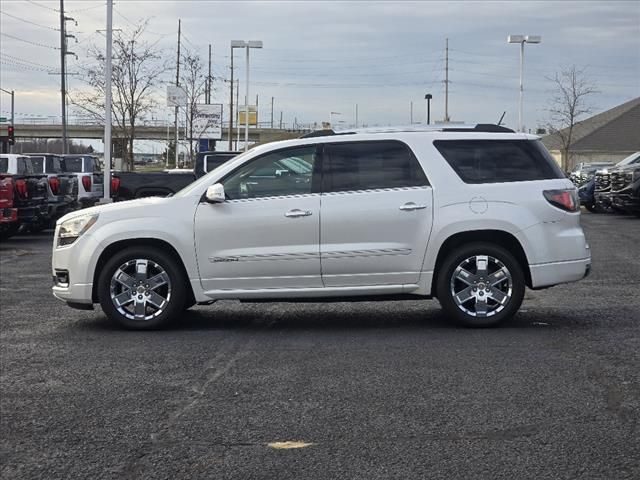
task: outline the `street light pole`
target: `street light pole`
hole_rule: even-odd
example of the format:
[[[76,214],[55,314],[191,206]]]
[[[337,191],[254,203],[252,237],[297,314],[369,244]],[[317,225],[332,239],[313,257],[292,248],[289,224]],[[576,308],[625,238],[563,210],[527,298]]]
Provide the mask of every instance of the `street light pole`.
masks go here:
[[[0,88],[0,90],[10,95],[11,97],[11,125],[15,127],[14,125],[15,123],[14,98],[15,94],[14,90],[9,91],[4,89]],[[13,145],[9,145],[9,153],[13,153],[14,146]]]
[[[432,98],[432,94],[427,94],[425,95],[426,105],[426,122],[428,126],[430,123],[430,103]]]
[[[103,187],[103,197],[100,203],[110,203],[112,200],[110,195],[111,175],[112,115],[112,22],[113,0],[107,0],[106,50],[105,69],[105,118],[104,141],[104,164]]]
[[[231,50],[233,55],[233,48],[246,48],[246,84],[245,117],[245,152],[248,148],[249,124],[249,108],[248,104],[249,92],[249,82],[250,78],[249,71],[249,48],[256,48],[260,49],[263,48],[263,41],[249,41],[231,40]]]
[[[508,43],[520,43],[520,54],[519,77],[519,101],[518,124],[518,131],[522,132],[524,131],[523,118],[523,75],[524,53],[524,44],[529,43],[536,44],[541,43],[541,36],[523,35],[509,35],[507,39]]]

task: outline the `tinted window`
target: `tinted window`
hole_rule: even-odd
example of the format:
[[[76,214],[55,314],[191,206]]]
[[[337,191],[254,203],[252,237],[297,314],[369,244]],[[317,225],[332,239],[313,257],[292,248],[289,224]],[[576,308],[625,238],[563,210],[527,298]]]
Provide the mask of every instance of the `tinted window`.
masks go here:
[[[47,158],[47,168],[46,172],[49,173],[60,173],[63,171],[61,158],[57,157]]]
[[[0,158],[0,173],[7,173],[8,171],[8,159],[6,158]]]
[[[313,168],[315,161],[316,146],[305,147],[283,150],[265,155],[241,167],[223,181],[226,195],[230,199],[239,199],[311,193]]]
[[[407,146],[399,142],[393,141],[376,141],[372,142],[354,142],[325,145],[326,173],[324,181],[323,191],[350,191],[374,189],[419,186],[428,185],[428,181],[419,163]]]
[[[235,156],[234,154],[226,155],[214,154],[216,155],[205,155],[205,172],[209,172],[222,165]]]
[[[82,158],[74,157],[65,157],[64,161],[65,165],[65,170],[68,172],[81,172],[83,171],[82,166]]]
[[[45,157],[38,157],[30,156],[31,162],[33,166],[34,171],[38,173],[43,173],[44,171],[43,166],[45,161]]]
[[[97,173],[101,171],[101,166],[99,160],[96,158],[94,158],[92,162],[93,166],[93,170],[92,171]]]
[[[449,164],[464,182],[472,184],[512,182],[564,178],[563,174],[556,163],[539,141],[521,140],[438,140],[433,143]]]
[[[31,158],[25,157],[19,157],[17,160],[17,175],[27,175],[34,174],[34,170]]]

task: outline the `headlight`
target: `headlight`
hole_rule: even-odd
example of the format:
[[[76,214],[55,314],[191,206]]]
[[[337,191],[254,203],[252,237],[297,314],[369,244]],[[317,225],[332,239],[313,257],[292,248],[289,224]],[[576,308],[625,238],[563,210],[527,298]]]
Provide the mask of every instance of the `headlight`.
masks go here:
[[[60,224],[58,232],[57,245],[58,247],[72,244],[94,224],[95,224],[98,218],[98,214],[87,214],[75,217],[65,221]]]

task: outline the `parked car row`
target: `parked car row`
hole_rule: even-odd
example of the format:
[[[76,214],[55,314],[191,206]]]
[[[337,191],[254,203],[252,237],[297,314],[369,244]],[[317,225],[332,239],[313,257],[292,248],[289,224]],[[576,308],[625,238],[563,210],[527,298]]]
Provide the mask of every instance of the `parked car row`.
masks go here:
[[[55,225],[55,221],[65,214],[80,208],[84,208],[95,205],[103,194],[103,177],[97,157],[86,155],[60,155],[44,153],[35,154],[0,154],[0,173],[1,179],[0,196],[0,239],[7,238],[21,230],[36,232]]]
[[[581,164],[572,172],[570,177],[578,189],[581,202],[589,211],[596,213],[608,212],[623,213],[631,213],[640,216],[640,152],[636,152],[616,164]]]

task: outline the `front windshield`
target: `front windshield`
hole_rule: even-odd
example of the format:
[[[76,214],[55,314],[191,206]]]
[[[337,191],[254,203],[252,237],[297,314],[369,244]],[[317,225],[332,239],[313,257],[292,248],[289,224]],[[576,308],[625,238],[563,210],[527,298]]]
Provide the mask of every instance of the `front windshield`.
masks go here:
[[[640,152],[636,152],[617,163],[616,166],[623,166],[638,163],[640,163]]]
[[[251,157],[256,153],[258,147],[254,147],[246,152],[240,154],[229,161],[209,172],[204,176],[175,193],[174,197],[181,197],[188,196],[193,191],[200,188],[201,185],[212,184],[212,178],[216,176],[216,172],[221,168],[225,168],[230,165],[233,165],[237,163],[242,163],[246,158]]]

